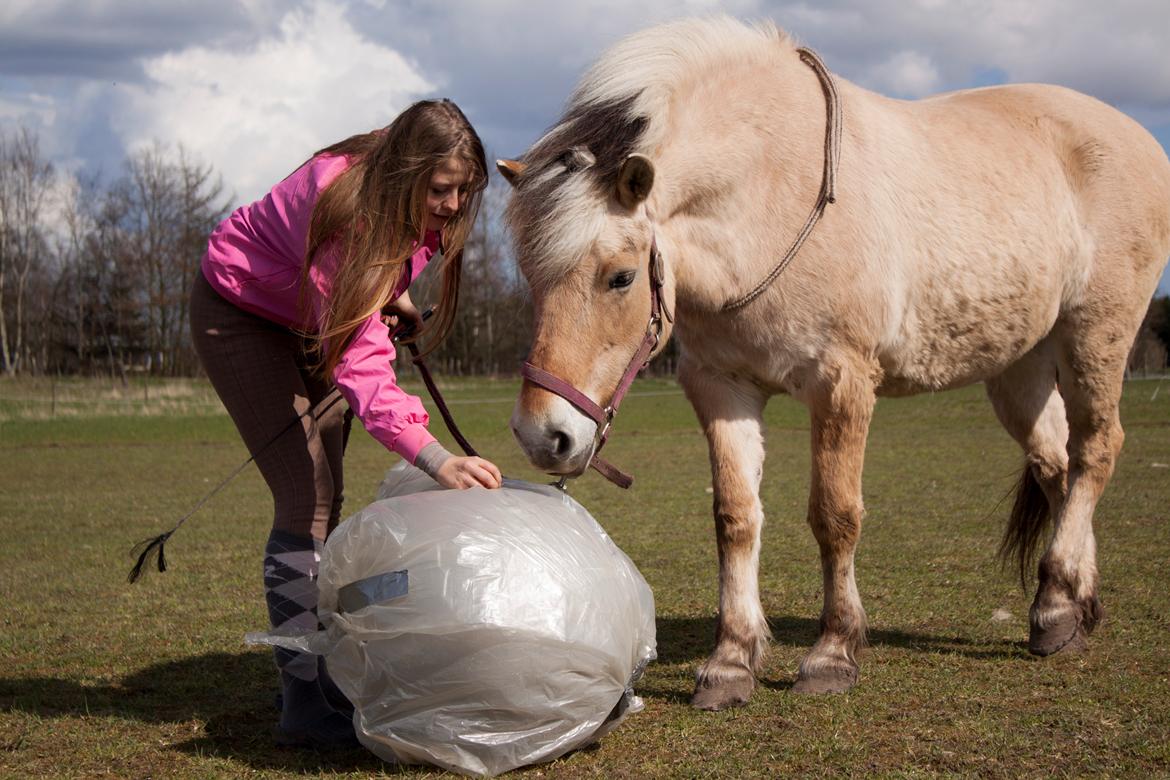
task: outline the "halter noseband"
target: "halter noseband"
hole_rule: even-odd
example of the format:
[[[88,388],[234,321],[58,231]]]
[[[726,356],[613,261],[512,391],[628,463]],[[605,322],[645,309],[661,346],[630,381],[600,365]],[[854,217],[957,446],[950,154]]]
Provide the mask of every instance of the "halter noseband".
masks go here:
[[[655,238],[652,238],[649,263],[651,306],[650,316],[642,342],[631,359],[616,388],[608,406],[602,407],[566,381],[526,361],[521,370],[522,377],[563,398],[584,414],[594,420],[597,426],[594,449],[589,465],[619,487],[630,488],[634,479],[598,456],[606,441],[614,418],[621,402],[638,373],[645,367],[659,343],[663,328],[662,319],[674,321],[663,300],[664,263]]]

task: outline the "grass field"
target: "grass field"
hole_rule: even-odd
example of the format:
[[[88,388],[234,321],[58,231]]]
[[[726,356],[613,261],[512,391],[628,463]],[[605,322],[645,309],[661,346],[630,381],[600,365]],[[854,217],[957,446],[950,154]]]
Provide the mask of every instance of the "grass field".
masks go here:
[[[606,456],[637,476],[633,490],[623,493],[592,473],[569,487],[641,569],[656,594],[659,656],[639,686],[647,706],[594,748],[520,773],[524,777],[747,777],[808,776],[1150,777],[1170,775],[1170,600],[1166,577],[1170,537],[1170,380],[1129,382],[1121,413],[1128,435],[1121,462],[1097,512],[1101,597],[1108,613],[1087,655],[1036,660],[1025,651],[1029,597],[994,558],[1021,454],[995,421],[980,388],[879,403],[869,442],[865,481],[867,517],[857,562],[858,584],[869,615],[871,647],[863,653],[861,683],[844,696],[800,697],[789,691],[800,658],[815,637],[820,601],[819,562],[804,516],[809,467],[807,415],[794,401],[778,397],[769,407],[761,592],[776,639],[759,687],[747,708],[711,714],[688,707],[694,671],[713,644],[717,573],[705,444],[681,392],[668,380],[645,380],[625,403]],[[243,646],[243,633],[267,627],[259,562],[270,523],[270,497],[253,467],[207,504],[167,545],[171,570],[127,585],[131,545],[168,527],[247,456],[230,423],[199,383],[130,386],[0,383],[0,658],[0,777],[368,777],[397,772],[364,753],[323,756],[275,749],[271,740],[275,676],[268,652]],[[506,428],[516,382],[480,380],[449,385],[454,412],[470,439],[510,476],[544,481],[525,465]],[[393,458],[357,431],[345,464],[349,511],[364,507]],[[415,768],[402,773],[419,777],[439,774]],[[105,393],[108,407],[90,402]]]

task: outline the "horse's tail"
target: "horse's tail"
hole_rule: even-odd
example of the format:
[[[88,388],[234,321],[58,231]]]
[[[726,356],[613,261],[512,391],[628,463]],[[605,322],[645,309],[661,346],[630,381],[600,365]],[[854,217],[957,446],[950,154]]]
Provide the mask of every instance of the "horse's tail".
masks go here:
[[[998,554],[1005,568],[1012,560],[1018,565],[1021,584],[1026,590],[1029,573],[1034,564],[1038,547],[1050,520],[1050,509],[1048,500],[1030,465],[1025,463],[1016,490],[1015,500]]]

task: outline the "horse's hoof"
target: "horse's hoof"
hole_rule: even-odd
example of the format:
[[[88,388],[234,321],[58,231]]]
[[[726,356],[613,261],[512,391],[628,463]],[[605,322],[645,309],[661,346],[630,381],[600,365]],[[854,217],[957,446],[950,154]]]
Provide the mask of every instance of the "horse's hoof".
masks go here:
[[[1070,612],[1063,616],[1054,623],[1044,628],[1039,627],[1035,622],[1031,622],[1028,646],[1029,652],[1040,657],[1045,657],[1061,652],[1071,654],[1087,652],[1088,648],[1087,633],[1075,614]]]
[[[710,711],[719,711],[724,709],[746,705],[755,686],[754,676],[745,675],[706,684],[702,682],[697,683],[691,702],[692,706],[698,709]]]
[[[858,679],[858,669],[851,667],[822,667],[814,674],[807,674],[802,670],[793,686],[792,691],[799,694],[813,694],[842,693],[853,687]]]

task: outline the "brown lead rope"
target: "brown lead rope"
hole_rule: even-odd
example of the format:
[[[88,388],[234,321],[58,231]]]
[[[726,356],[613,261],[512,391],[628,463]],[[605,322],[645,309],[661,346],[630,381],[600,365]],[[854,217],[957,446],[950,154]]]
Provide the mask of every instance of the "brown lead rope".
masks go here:
[[[392,341],[404,343],[411,355],[412,363],[417,369],[432,399],[438,408],[447,428],[468,457],[478,457],[478,453],[462,434],[455,422],[453,417],[438,388],[429,369],[426,365],[413,338],[415,334],[415,326],[403,324],[392,337]],[[424,323],[434,314],[434,307],[429,307],[421,314],[421,319]]]
[[[308,414],[321,415],[341,399],[340,389],[334,387],[322,400],[293,419],[275,436],[246,460],[204,497],[168,531],[140,542],[131,551],[131,555],[138,555],[137,560],[127,578],[129,583],[134,583],[139,579],[147,562],[157,553],[157,568],[160,573],[166,571],[165,543],[178,529],[208,501],[218,493],[262,453]],[[467,456],[478,456],[476,452],[458,428],[416,346],[413,341],[405,343],[412,356],[412,363],[417,367],[427,389],[440,412],[449,430]],[[424,316],[424,320],[430,313],[429,309]]]
[[[335,388],[315,405],[310,407],[293,419],[277,434],[239,466],[208,493],[168,531],[140,542],[133,547],[130,554],[138,556],[135,564],[126,578],[131,585],[139,579],[148,560],[157,553],[157,568],[160,573],[166,571],[165,543],[177,530],[209,500],[217,494],[273,443],[290,431],[300,420],[311,413],[315,416],[320,416],[330,409],[341,398],[339,390]]]
[[[804,226],[784,256],[759,284],[744,296],[724,304],[721,310],[726,312],[742,308],[762,294],[767,288],[785,269],[795,256],[821,217],[827,204],[835,202],[835,181],[838,164],[842,130],[840,100],[833,77],[817,54],[810,49],[800,47],[797,51],[802,60],[814,70],[820,81],[825,95],[827,116],[826,120],[824,165],[822,183],[817,200]]]
[[[412,341],[406,345],[412,356],[412,363],[418,370],[428,391],[437,407],[449,431],[467,456],[472,457],[477,457],[478,453],[461,433],[448,407],[439,391],[431,373],[420,355],[416,344]]]

